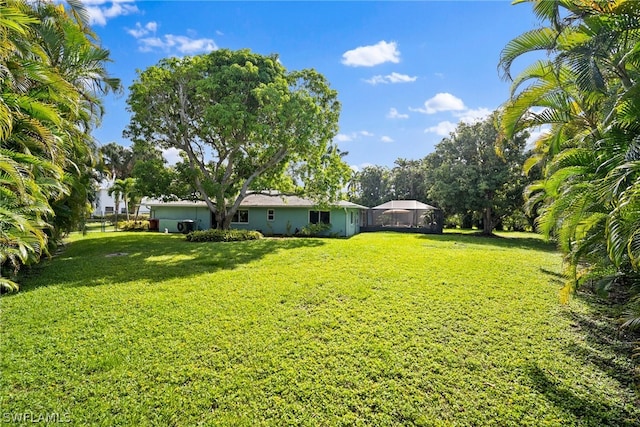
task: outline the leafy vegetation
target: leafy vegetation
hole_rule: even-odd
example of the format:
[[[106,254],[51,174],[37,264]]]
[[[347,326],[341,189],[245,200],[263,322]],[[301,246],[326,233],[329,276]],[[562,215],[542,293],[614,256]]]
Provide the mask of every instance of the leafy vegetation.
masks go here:
[[[231,229],[227,230],[217,229],[211,229],[207,230],[201,230],[189,232],[185,237],[187,241],[194,242],[227,242],[263,239],[263,236],[260,232],[252,230],[245,230]]]
[[[354,202],[369,207],[374,207],[394,199],[407,200],[425,200],[428,183],[426,179],[423,161],[419,160],[409,160],[400,158],[394,161],[395,165],[392,169],[382,166],[374,165],[366,166],[355,174],[351,181],[349,190]]]
[[[514,133],[510,139],[503,141],[501,151],[496,151],[496,144],[501,136],[496,126],[496,114],[474,123],[459,123],[455,131],[436,145],[434,152],[419,160],[397,159],[392,169],[380,166],[368,166],[354,175],[349,190],[356,203],[371,207],[393,200],[419,200],[436,206],[443,210],[449,228],[459,227],[466,228],[479,227],[484,234],[491,234],[496,227],[520,230],[531,229],[532,221],[524,213],[522,192],[531,179],[523,174],[522,169],[525,158],[526,133]]]
[[[129,220],[123,221],[117,223],[117,229],[124,231],[148,231],[150,225],[148,220]]]
[[[616,341],[615,327],[606,310],[578,297],[565,306],[558,303],[561,259],[551,246],[528,234],[510,234],[503,238],[481,238],[465,235],[362,234],[349,239],[268,239],[231,243],[190,243],[178,235],[127,233],[94,233],[75,237],[57,257],[26,273],[22,292],[3,296],[0,336],[0,393],[3,412],[18,413],[30,410],[65,413],[77,425],[410,425],[631,426],[640,423],[640,410],[634,390],[628,336]]]
[[[70,10],[50,2],[28,2],[21,0],[8,0],[0,3],[0,141],[0,291],[17,289],[17,284],[8,276],[22,265],[37,262],[51,243],[80,224],[87,213],[89,195],[94,181],[95,145],[89,133],[99,120],[102,112],[100,95],[119,88],[119,81],[108,76],[105,66],[110,54],[101,47],[87,25],[88,16],[81,3],[69,0]]]
[[[319,222],[314,224],[310,223],[303,227],[298,233],[299,236],[313,237],[317,237],[321,236],[326,235],[331,228],[332,228],[331,224],[323,223]]]
[[[549,131],[537,141],[534,155],[527,161],[526,168],[536,166],[542,169],[543,177],[528,187],[528,206],[540,214],[538,222],[541,231],[558,241],[566,259],[570,280],[566,289],[567,293],[585,283],[595,283],[600,291],[633,301],[638,295],[640,256],[640,180],[640,96],[640,49],[640,3],[633,1],[564,1],[552,2],[534,0],[529,2],[545,24],[512,40],[502,51],[500,64],[506,76],[511,77],[512,63],[532,51],[542,51],[549,54],[548,58],[534,61],[513,79],[511,99],[504,106],[501,123],[504,134],[508,136],[519,130],[547,126]],[[630,325],[639,324],[640,312],[629,313]]]
[[[498,223],[522,206],[522,192],[525,186],[522,168],[527,134],[515,134],[508,141],[504,141],[500,153],[496,152],[495,146],[499,136],[494,114],[483,120],[472,124],[460,123],[452,134],[436,145],[434,152],[425,157],[425,165],[429,199],[437,201],[439,206],[449,215],[471,216],[476,213],[481,219],[482,232],[487,235],[491,234]]]
[[[128,103],[132,116],[126,133],[135,141],[143,140],[163,148],[175,148],[183,152],[191,172],[190,181],[216,218],[217,228],[228,229],[233,216],[249,190],[277,190],[302,194],[325,203],[337,200],[351,173],[332,140],[337,133],[340,107],[336,91],[331,89],[324,76],[311,69],[287,72],[275,55],[267,56],[253,53],[246,49],[237,51],[220,49],[207,54],[192,57],[163,59],[157,65],[140,72],[130,89]]]

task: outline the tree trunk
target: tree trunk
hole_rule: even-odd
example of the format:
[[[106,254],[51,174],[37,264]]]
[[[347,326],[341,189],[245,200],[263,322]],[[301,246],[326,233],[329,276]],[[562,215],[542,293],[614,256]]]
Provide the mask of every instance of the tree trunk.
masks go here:
[[[115,203],[115,226],[114,228],[117,232],[118,228],[118,219],[119,209],[120,205],[119,198],[116,198]]]
[[[226,212],[222,212],[218,210],[215,215],[216,221],[216,228],[222,230],[226,230],[230,229],[231,217],[232,216],[226,215]]]
[[[485,208],[483,215],[483,235],[491,235],[493,230],[493,225],[492,210],[490,206],[489,206]]]

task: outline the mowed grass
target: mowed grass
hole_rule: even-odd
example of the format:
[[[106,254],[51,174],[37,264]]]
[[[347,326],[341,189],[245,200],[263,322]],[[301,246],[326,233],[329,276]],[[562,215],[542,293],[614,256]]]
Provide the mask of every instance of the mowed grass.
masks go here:
[[[94,233],[76,237],[58,257],[26,275],[21,293],[1,297],[0,361],[0,413],[64,413],[76,425],[135,426],[256,425],[367,425],[628,426],[640,424],[640,416],[631,376],[633,366],[625,344],[610,338],[611,326],[596,308],[577,298],[565,307],[559,303],[561,257],[534,236],[512,234],[500,239],[458,235],[429,236],[387,233],[362,234],[349,239],[272,239],[234,243],[187,243],[182,236],[144,233]]]

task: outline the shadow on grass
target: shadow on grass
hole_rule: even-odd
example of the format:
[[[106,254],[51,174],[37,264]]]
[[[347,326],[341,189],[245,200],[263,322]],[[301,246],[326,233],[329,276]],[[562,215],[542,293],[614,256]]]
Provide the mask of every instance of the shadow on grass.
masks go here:
[[[550,252],[558,251],[553,243],[545,242],[533,234],[531,238],[525,237],[504,237],[496,235],[486,236],[476,234],[448,232],[445,234],[428,234],[420,235],[421,239],[443,242],[461,243],[495,247],[505,249],[520,249],[541,251]]]
[[[564,412],[573,414],[578,420],[578,425],[592,426],[596,427],[605,426],[638,426],[640,421],[637,414],[628,407],[624,406],[614,406],[598,400],[595,396],[588,393],[577,394],[571,387],[564,384],[551,373],[536,365],[532,365],[526,370],[535,388],[549,401]]]
[[[571,345],[569,351],[577,358],[585,363],[591,363],[624,386],[640,391],[640,380],[635,371],[636,361],[633,357],[633,351],[639,338],[637,332],[619,329],[617,320],[619,316],[618,307],[609,305],[600,301],[595,295],[580,293],[573,297],[578,298],[592,308],[591,312],[586,314],[569,311],[565,312],[565,316],[571,321],[571,325],[575,332],[581,336],[582,340]]]
[[[586,393],[582,389],[579,395],[567,385],[554,378],[553,374],[536,366],[531,366],[528,373],[537,390],[562,410],[572,413],[581,420],[581,424],[597,426],[640,426],[638,387],[638,378],[635,372],[635,361],[632,355],[634,342],[638,337],[630,333],[624,334],[618,329],[616,321],[617,316],[612,307],[602,303],[593,295],[583,293],[574,295],[589,306],[590,310],[586,314],[569,310],[564,311],[564,315],[568,318],[577,339],[567,347],[568,354],[579,364],[595,366],[600,372],[617,382],[627,395],[627,401],[615,406],[597,399],[596,394]]]
[[[252,241],[216,243],[212,242],[200,243],[187,242],[183,236],[154,233],[109,233],[68,243],[62,251],[52,259],[26,271],[21,280],[20,294],[44,286],[92,286],[113,283],[124,283],[142,280],[158,282],[176,278],[185,278],[237,267],[260,259],[266,256],[280,251],[306,247],[317,247],[325,244],[322,240],[301,238],[273,239],[265,239]]]

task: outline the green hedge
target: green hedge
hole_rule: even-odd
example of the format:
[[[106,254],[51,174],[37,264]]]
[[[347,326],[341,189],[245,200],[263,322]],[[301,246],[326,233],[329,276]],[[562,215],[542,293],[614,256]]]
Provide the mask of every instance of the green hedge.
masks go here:
[[[192,242],[228,242],[235,241],[256,240],[261,239],[264,237],[260,232],[251,230],[230,230],[208,229],[210,230],[195,231],[191,232],[186,235],[186,240]]]
[[[302,228],[297,234],[299,236],[310,237],[314,237],[325,236],[330,229],[331,231],[332,225],[330,224],[326,224],[322,223],[312,224],[310,223]]]
[[[145,220],[130,220],[128,221],[124,221],[118,222],[118,229],[122,231],[149,231],[149,221]]]

